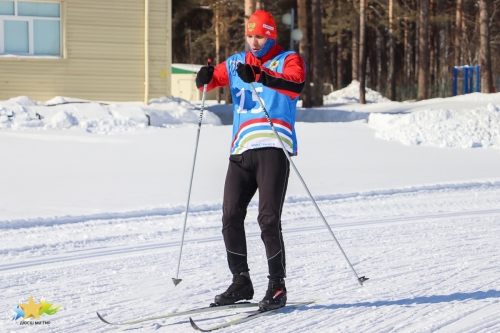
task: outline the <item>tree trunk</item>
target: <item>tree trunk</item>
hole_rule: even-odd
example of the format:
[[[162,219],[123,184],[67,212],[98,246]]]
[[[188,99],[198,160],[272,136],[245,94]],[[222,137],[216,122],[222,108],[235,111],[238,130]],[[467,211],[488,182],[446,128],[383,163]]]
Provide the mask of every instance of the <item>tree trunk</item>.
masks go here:
[[[358,80],[359,82],[359,24],[356,24],[356,25],[352,32],[352,79],[354,80]]]
[[[366,17],[365,13],[366,5],[366,0],[360,0],[360,24],[359,37],[360,35],[359,42],[360,40],[359,47],[359,73],[360,91],[360,95],[359,102],[362,104],[366,104],[365,93],[366,62]]]
[[[431,86],[435,86],[436,72],[436,28],[435,24],[431,24],[429,34],[429,43],[430,47],[429,52],[429,70],[430,78],[429,78]],[[430,17],[434,17],[436,13],[435,11],[436,7],[436,0],[430,0]],[[430,94],[429,95],[430,98],[435,97]]]
[[[464,0],[457,0],[456,9],[455,29],[454,48],[454,66],[460,66],[461,64],[461,49],[462,27],[462,22],[463,12]]]
[[[452,26],[452,22],[447,22],[447,27],[446,31],[447,39],[445,44],[447,49],[447,54],[445,62],[443,67],[443,71],[445,79],[445,82],[452,82],[453,60],[453,52],[454,48],[453,35],[454,28]],[[453,85],[449,83],[448,88],[448,95],[451,96],[452,94],[452,89]]]
[[[303,37],[299,43],[299,53],[308,67],[309,63],[309,50],[308,27],[308,21],[307,0],[297,0],[297,10],[298,28],[302,31]],[[306,108],[312,107],[312,103],[311,88],[310,83],[311,77],[310,68],[307,68],[306,78],[305,85],[303,91],[301,95],[302,102],[302,106]]]
[[[429,12],[429,0],[420,0],[419,28],[419,45],[418,68],[418,99],[421,100],[428,99],[429,77],[429,51],[428,42],[429,28],[428,24]]]
[[[215,31],[215,55],[216,53],[215,60],[215,65],[218,65],[220,62],[220,43],[219,22],[219,7],[217,3],[215,5],[215,21],[214,25]],[[221,93],[222,89],[221,88],[217,88],[216,95],[217,103],[221,103]]]
[[[381,93],[387,91],[388,68],[387,47],[387,31],[384,26],[380,25],[378,30],[380,37],[380,70],[378,88]]]
[[[410,24],[411,28],[410,41],[409,47],[411,51],[410,58],[410,79],[411,85],[415,85],[417,82],[417,72],[418,74],[417,61],[417,39],[416,23],[412,23]],[[412,98],[417,98],[417,95]]]
[[[388,70],[389,92],[389,96],[390,100],[395,101],[396,99],[396,86],[395,63],[395,47],[394,24],[394,0],[389,0],[389,66]]]
[[[410,74],[410,53],[411,55],[409,44],[409,22],[408,18],[404,18],[404,45],[403,43],[404,51],[404,70],[403,68],[404,74],[404,78],[403,82],[406,86],[410,84],[409,80]]]
[[[348,76],[349,60],[347,52],[348,44],[346,38],[347,37],[343,34],[340,35],[339,44],[339,50],[338,48],[339,56],[339,61],[340,67],[338,72],[340,76],[339,81],[339,89],[341,89],[345,87],[350,83]]]
[[[489,8],[489,0],[479,0],[480,22],[480,57],[481,73],[481,82],[482,92],[487,93],[493,93],[493,85],[491,65],[490,46],[489,23],[488,6]]]
[[[332,83],[335,77],[334,70],[335,70],[335,66],[333,65],[332,56],[333,50],[335,45],[332,45],[334,44],[328,42],[328,37],[323,34],[325,47],[324,50],[324,61],[325,67],[323,70],[324,76],[323,74],[324,82],[331,83]]]
[[[254,11],[254,0],[244,0],[244,28],[246,32],[247,23],[249,18],[253,13]],[[248,43],[245,42],[245,50],[248,51],[249,49]]]
[[[440,85],[440,90],[442,89],[441,84],[442,80],[441,73],[441,61],[442,61],[441,57],[444,52],[442,52],[441,43],[442,43],[441,39],[440,26],[442,30],[444,28],[443,24],[439,24],[439,26],[434,30],[436,30],[435,39],[435,83]],[[444,96],[439,96],[442,97]]]
[[[324,60],[324,48],[322,28],[322,7],[321,0],[312,0],[312,7],[313,29],[313,48],[314,52],[313,59],[313,81],[314,85],[313,94],[313,106],[323,106],[323,82]]]
[[[373,89],[378,90],[377,84],[378,82],[378,63],[377,54],[379,49],[377,43],[377,36],[376,29],[372,27],[367,27],[366,35],[367,37],[366,46],[367,54],[369,61],[368,79],[367,86]]]
[[[245,17],[244,19],[245,23],[245,28],[247,23],[250,16],[254,13],[255,9],[255,1],[253,0],[244,0],[244,5]]]
[[[337,55],[337,84],[336,88],[338,89],[342,89],[346,85],[345,83],[344,76],[346,64],[344,56],[344,43],[343,38],[341,35],[340,38],[338,42],[337,43],[338,47],[337,50],[338,57]]]
[[[332,43],[327,42],[328,48],[328,52],[326,56],[327,58],[329,77],[329,81],[334,89],[335,90],[337,79],[337,72],[336,74],[337,66],[336,62],[337,56],[337,44],[336,42]]]
[[[339,84],[339,89],[346,87],[353,79],[349,80],[350,73],[352,72],[352,68],[350,66],[352,63],[352,59],[349,59],[349,55],[347,51],[349,47],[348,39],[346,34],[342,33],[340,37],[339,44],[339,49],[340,63],[339,61],[341,67],[339,73],[340,77]]]

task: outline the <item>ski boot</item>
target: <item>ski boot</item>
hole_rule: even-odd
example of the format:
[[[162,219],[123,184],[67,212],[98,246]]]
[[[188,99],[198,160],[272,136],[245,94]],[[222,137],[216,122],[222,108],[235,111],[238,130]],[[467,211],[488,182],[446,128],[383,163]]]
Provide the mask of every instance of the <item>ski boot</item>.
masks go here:
[[[228,305],[233,304],[241,300],[250,300],[253,298],[254,292],[253,286],[248,272],[241,272],[243,273],[233,275],[233,282],[225,292],[221,294],[215,296],[215,305]]]
[[[287,292],[284,279],[280,279],[278,280],[269,280],[268,288],[265,296],[259,303],[259,310],[262,312],[276,309],[282,307],[286,306],[287,296]]]

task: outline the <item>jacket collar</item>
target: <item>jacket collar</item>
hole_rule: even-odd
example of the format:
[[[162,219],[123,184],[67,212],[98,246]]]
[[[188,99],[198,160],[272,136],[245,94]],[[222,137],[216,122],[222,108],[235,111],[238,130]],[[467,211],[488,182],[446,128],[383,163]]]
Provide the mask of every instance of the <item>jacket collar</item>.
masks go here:
[[[276,56],[281,52],[283,51],[283,48],[277,43],[275,43],[275,44],[265,55],[260,58],[255,57],[251,51],[248,51],[246,57],[247,55],[247,60],[251,59],[251,63],[255,64],[257,63],[261,65],[265,64],[268,61],[272,59]]]

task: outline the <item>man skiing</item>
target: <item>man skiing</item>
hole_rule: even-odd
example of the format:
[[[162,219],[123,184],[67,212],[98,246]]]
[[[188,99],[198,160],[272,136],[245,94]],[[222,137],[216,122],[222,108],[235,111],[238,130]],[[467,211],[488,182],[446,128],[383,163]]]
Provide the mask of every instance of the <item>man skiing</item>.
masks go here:
[[[216,303],[220,305],[232,304],[241,300],[249,300],[253,298],[254,292],[249,272],[244,224],[248,205],[258,188],[259,192],[258,221],[267,256],[269,273],[268,289],[264,297],[259,303],[260,310],[265,311],[285,306],[287,298],[287,292],[284,279],[286,276],[285,251],[281,228],[281,216],[289,175],[289,162],[283,151],[279,142],[265,116],[258,97],[254,95],[250,84],[253,84],[287,150],[290,155],[297,155],[297,143],[295,131],[296,103],[305,83],[305,65],[302,59],[296,52],[286,51],[276,43],[277,31],[275,22],[271,14],[259,9],[249,18],[246,28],[246,40],[251,50],[230,56],[226,61],[214,67],[210,65],[202,67],[197,75],[196,82],[197,86],[201,91],[206,83],[208,91],[217,87],[229,86],[232,95],[234,112],[233,131],[228,169],[225,182],[223,202],[222,231],[230,270],[233,275],[232,283],[226,291],[214,297]]]

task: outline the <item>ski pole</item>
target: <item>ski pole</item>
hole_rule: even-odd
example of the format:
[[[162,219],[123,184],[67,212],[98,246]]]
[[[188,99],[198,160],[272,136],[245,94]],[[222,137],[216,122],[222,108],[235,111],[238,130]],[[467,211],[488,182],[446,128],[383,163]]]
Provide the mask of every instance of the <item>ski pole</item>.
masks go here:
[[[293,162],[285,147],[283,142],[276,129],[270,117],[268,112],[265,107],[252,82],[249,82],[253,92],[257,97],[261,107],[266,117],[268,122],[275,134],[278,139],[283,150],[287,158],[295,172],[300,180],[317,211],[325,224],[348,264],[355,276],[358,283],[362,286],[364,281],[369,280],[365,276],[359,277],[355,270],[330,227],[312,195],[307,186]]]
[[[189,206],[192,185],[195,167],[197,153],[198,145],[201,129],[202,120],[205,102],[207,90],[207,83],[204,86],[202,98],[201,107],[199,118],[198,128],[197,133],[192,168],[188,191],[187,202],[185,210],[185,215],[183,228],[181,241],[179,255],[178,259],[177,268],[176,278],[171,278],[175,286],[176,286],[183,280],[178,278],[179,276],[180,265],[182,253],[184,239],[187,221]],[[211,62],[211,59],[207,59],[207,66],[210,66]]]

